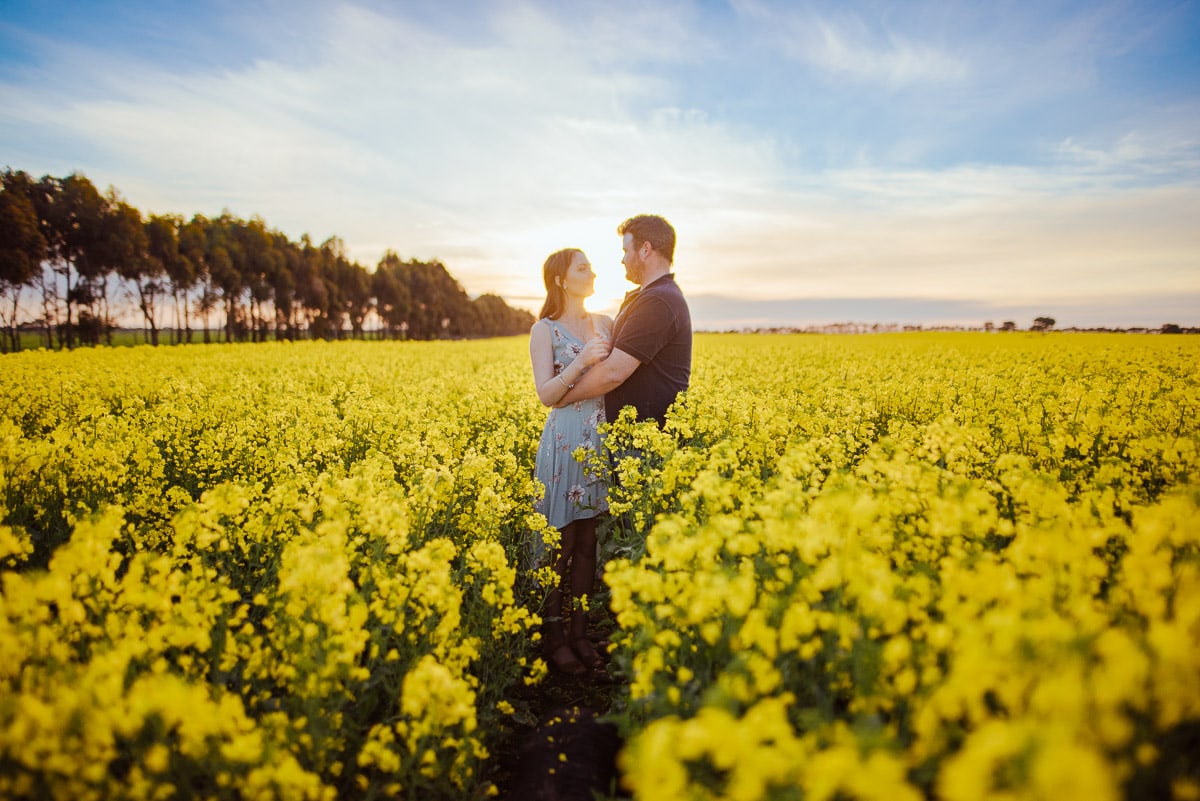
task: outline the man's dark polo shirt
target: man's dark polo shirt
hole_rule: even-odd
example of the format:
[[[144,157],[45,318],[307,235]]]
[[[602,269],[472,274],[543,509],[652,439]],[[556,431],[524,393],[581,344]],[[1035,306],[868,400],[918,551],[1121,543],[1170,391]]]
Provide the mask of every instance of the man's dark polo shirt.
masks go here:
[[[672,273],[657,279],[627,296],[614,322],[612,342],[613,347],[631,355],[641,363],[623,383],[605,396],[606,418],[611,422],[616,420],[621,409],[627,405],[635,406],[639,420],[654,419],[662,425],[667,410],[679,393],[687,389],[690,376],[692,344],[692,333],[689,309]]]

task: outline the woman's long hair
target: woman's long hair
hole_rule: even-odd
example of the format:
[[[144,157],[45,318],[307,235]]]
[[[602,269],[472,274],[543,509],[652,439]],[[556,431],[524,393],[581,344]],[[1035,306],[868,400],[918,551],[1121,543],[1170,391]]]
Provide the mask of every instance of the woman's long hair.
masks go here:
[[[553,253],[546,259],[543,268],[543,274],[547,295],[546,299],[539,315],[539,319],[558,319],[565,309],[566,303],[566,289],[562,286],[575,255],[582,252],[576,248],[566,248]]]

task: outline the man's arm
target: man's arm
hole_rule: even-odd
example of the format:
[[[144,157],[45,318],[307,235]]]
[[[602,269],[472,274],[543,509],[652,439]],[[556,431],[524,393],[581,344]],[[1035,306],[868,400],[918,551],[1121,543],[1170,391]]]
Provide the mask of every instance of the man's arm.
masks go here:
[[[639,360],[624,351],[614,348],[605,360],[596,364],[564,395],[554,405],[559,407],[583,400],[601,397],[624,382],[636,369],[640,364]]]

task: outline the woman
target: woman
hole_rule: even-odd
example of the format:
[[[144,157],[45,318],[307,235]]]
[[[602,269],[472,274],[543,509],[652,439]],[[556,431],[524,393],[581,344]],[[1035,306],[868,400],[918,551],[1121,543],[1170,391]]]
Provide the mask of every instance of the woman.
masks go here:
[[[557,671],[578,676],[603,666],[603,661],[587,636],[587,616],[579,601],[591,591],[596,572],[596,516],[607,509],[605,483],[572,455],[580,448],[598,453],[602,442],[597,428],[605,421],[603,397],[551,409],[537,451],[536,474],[546,491],[537,508],[561,534],[561,543],[552,563],[559,582],[546,596],[544,644],[546,658]],[[542,403],[552,408],[591,366],[608,357],[612,319],[585,311],[584,300],[594,293],[595,275],[585,254],[578,249],[564,249],[549,255],[542,270],[548,297],[530,335],[530,355],[538,396]],[[540,558],[543,545],[539,542],[534,548]]]

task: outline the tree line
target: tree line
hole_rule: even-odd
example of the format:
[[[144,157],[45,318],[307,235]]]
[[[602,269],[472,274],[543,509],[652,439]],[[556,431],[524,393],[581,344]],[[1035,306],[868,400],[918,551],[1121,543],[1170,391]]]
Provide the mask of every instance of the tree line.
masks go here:
[[[47,348],[111,342],[120,301],[134,302],[151,343],[158,346],[160,330],[169,329],[171,343],[281,339],[365,337],[369,319],[381,337],[416,339],[499,336],[526,333],[534,320],[529,312],[510,307],[502,298],[488,293],[472,300],[442,263],[402,259],[389,249],[372,272],[347,257],[343,242],[334,236],[316,246],[306,234],[295,243],[257,217],[243,220],[225,212],[217,217],[143,214],[129,204],[111,187],[103,194],[83,174],[35,179],[25,172],[6,168],[0,178],[0,347],[17,351],[22,329],[38,330]]]

